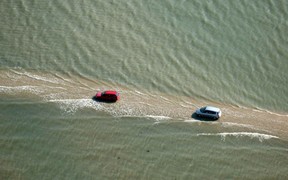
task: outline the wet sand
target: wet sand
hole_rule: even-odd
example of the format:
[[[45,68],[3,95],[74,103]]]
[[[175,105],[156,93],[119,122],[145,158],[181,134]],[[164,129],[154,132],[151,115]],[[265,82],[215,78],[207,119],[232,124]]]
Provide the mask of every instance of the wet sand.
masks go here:
[[[229,124],[241,127],[248,127],[253,132],[264,132],[288,140],[287,129],[288,131],[288,115],[281,113],[271,112],[267,110],[261,110],[254,108],[243,107],[215,102],[211,102],[204,100],[181,96],[164,94],[159,92],[151,92],[121,85],[114,83],[110,83],[88,79],[88,78],[77,77],[69,75],[61,75],[46,73],[28,72],[20,70],[16,71],[0,71],[0,94],[2,97],[19,98],[27,98],[27,100],[36,99],[41,101],[61,103],[67,106],[63,109],[71,112],[76,110],[80,107],[94,108],[95,110],[102,111],[109,113],[113,116],[130,116],[153,117],[158,121],[187,121],[193,120],[201,122],[206,121],[193,115],[197,108],[208,105],[212,105],[221,108],[223,116],[215,122]],[[108,104],[102,103],[100,107],[92,99],[96,92],[101,90],[114,89],[120,92],[121,96],[120,101],[114,104]]]

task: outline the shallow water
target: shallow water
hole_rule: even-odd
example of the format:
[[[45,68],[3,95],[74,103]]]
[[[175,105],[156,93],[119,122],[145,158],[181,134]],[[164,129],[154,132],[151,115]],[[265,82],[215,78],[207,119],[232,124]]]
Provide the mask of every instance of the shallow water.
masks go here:
[[[255,179],[287,179],[287,131],[288,127],[287,102],[287,35],[287,1],[281,1],[204,1],[177,1],[170,0],[165,2],[143,1],[87,1],[83,2],[73,1],[50,2],[22,0],[18,2],[0,1],[0,27],[0,128],[1,156],[0,179],[172,179],[215,179]],[[207,104],[220,107],[224,116],[218,121],[201,121],[192,114],[196,109]],[[120,92],[121,100],[114,104],[99,103],[91,99],[98,90],[115,89]]]
[[[81,178],[88,179],[116,179],[133,179],[137,178],[148,179],[171,179],[210,178],[214,176],[221,178],[250,178],[254,176],[260,178],[285,178],[287,174],[286,168],[287,156],[287,141],[266,132],[260,132],[247,127],[242,127],[236,124],[231,124],[220,122],[208,123],[197,121],[185,121],[169,119],[158,117],[140,117],[118,116],[112,117],[106,113],[87,107],[73,113],[68,112],[64,113],[52,102],[43,103],[39,102],[11,101],[1,105],[1,109],[6,109],[2,115],[1,136],[1,163],[6,165],[1,167],[1,178],[10,179],[77,179]],[[14,114],[8,112],[14,110]]]

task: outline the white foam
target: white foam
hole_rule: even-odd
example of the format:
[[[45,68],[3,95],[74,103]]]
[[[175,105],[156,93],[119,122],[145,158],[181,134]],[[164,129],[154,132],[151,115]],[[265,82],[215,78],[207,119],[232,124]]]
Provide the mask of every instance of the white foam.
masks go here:
[[[61,109],[68,113],[75,113],[77,110],[85,108],[92,108],[98,110],[99,110],[103,109],[103,105],[102,107],[101,104],[96,102],[91,99],[57,99],[55,100],[47,100],[50,102],[54,102],[59,104]]]
[[[171,117],[165,116],[149,115],[146,115],[146,117],[147,117],[157,120],[155,121],[167,120],[171,119]]]
[[[118,106],[113,104],[108,104],[97,102],[91,99],[54,99],[52,100],[48,100],[48,102],[51,102],[56,103],[59,105],[60,109],[64,111],[65,113],[72,114],[76,113],[77,111],[85,108],[89,108],[93,109],[97,111],[101,111],[106,112],[113,116],[118,117],[136,117],[134,114],[132,109],[128,108],[126,108],[118,109]]]
[[[172,101],[167,98],[163,96],[158,96],[161,98],[167,101],[171,102]]]
[[[171,117],[165,116],[150,115],[146,115],[145,117],[151,118],[155,120],[154,124],[153,122],[154,125],[157,124],[161,123],[166,122],[171,119]]]
[[[116,102],[115,106],[114,104],[109,104],[108,106],[104,106],[107,108],[103,109],[115,117],[139,117],[141,116],[141,112],[137,112],[137,110],[133,109],[135,108],[128,106],[130,105],[124,104],[118,106]]]
[[[59,79],[53,78],[49,78],[41,76],[31,74],[27,73],[23,74],[30,78],[41,81],[47,82],[54,83],[58,84],[60,82]]]
[[[13,86],[15,87],[11,86],[0,86],[0,92],[9,93],[24,92],[30,92],[35,94],[39,94],[40,93],[44,91],[42,90],[37,86]]]
[[[34,74],[32,74],[28,72],[22,72],[14,70],[11,70],[13,73],[21,76],[26,76],[30,78],[35,80],[47,82],[59,84],[57,83],[61,82],[61,80],[56,78],[50,78]],[[20,77],[16,78],[17,79]]]
[[[139,91],[135,90],[134,92],[136,92],[138,94],[143,95],[147,95]]]
[[[229,122],[224,122],[220,124],[224,127],[232,127],[234,126],[246,128],[257,131],[263,131],[261,132],[271,133],[271,131],[266,130],[257,128],[251,125],[246,124],[242,124]]]
[[[264,140],[266,140],[274,138],[278,139],[279,137],[271,135],[265,134],[256,133],[248,132],[224,132],[222,133],[200,133],[196,135],[199,136],[221,136],[221,139],[225,141],[225,138],[228,136],[232,136],[237,138],[240,137],[250,137],[251,139],[254,138],[258,138],[261,143]]]

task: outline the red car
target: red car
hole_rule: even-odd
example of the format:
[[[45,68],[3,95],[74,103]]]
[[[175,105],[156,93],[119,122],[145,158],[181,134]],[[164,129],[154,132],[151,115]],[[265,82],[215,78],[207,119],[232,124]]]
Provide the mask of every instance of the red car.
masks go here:
[[[120,99],[119,93],[117,91],[109,90],[107,91],[99,92],[95,95],[94,99],[98,101],[111,102],[115,102]]]

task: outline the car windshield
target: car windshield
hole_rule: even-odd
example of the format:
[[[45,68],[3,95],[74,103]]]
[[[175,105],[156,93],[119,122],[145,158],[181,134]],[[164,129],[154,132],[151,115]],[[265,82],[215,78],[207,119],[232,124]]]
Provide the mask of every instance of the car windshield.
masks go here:
[[[203,113],[204,113],[206,108],[207,107],[204,107],[199,110]]]

